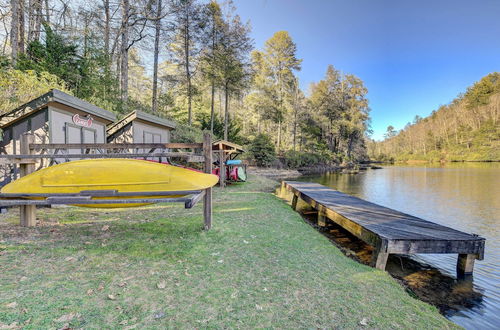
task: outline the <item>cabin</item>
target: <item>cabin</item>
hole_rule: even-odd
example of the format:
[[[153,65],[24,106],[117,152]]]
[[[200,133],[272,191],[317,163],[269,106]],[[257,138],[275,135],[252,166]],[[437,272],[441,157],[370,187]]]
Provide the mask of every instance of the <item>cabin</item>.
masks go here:
[[[20,154],[20,138],[23,133],[29,132],[35,134],[35,143],[106,143],[106,126],[116,120],[116,116],[110,112],[85,101],[56,89],[50,91],[7,113],[0,115],[0,127],[2,131],[2,140],[0,144],[0,154]],[[0,187],[18,177],[18,166],[12,165],[3,165],[0,170],[2,177]],[[40,161],[37,165],[37,169],[50,165]],[[60,159],[56,162],[65,161]]]
[[[171,132],[176,126],[175,122],[162,118],[137,110],[130,113],[120,120],[109,125],[107,129],[107,143],[170,143]]]

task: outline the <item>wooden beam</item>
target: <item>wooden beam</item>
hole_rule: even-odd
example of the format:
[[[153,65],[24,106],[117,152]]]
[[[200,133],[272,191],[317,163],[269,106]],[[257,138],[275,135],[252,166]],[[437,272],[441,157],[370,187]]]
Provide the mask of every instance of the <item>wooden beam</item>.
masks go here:
[[[135,148],[142,149],[154,148],[163,149],[199,149],[203,148],[203,143],[101,143],[87,144],[83,143],[81,144],[30,144],[30,149],[39,151],[45,149],[137,149]]]
[[[186,158],[191,159],[192,162],[203,162],[204,160],[203,155],[198,155],[188,152],[154,152],[152,153],[114,153],[94,154],[82,153],[60,154],[32,154],[34,155],[27,154],[5,155],[0,155],[0,159],[15,160],[23,159],[27,159],[31,161],[35,159],[56,159],[60,158],[69,159],[80,159],[84,158],[89,159],[130,158],[153,157],[159,157]]]
[[[26,227],[32,227],[36,225],[36,205],[24,205],[20,207],[20,225]],[[30,154],[31,152],[29,148],[30,144],[34,143],[35,139],[34,135],[30,133],[24,133],[21,135],[20,146],[20,153]],[[20,164],[20,176],[22,177],[34,172],[35,168],[35,164],[31,163],[27,163],[23,164]]]
[[[210,131],[205,131],[203,135],[203,153],[205,157],[205,173],[212,174],[212,137]],[[210,230],[212,225],[212,187],[205,189],[204,204],[204,230]]]
[[[226,184],[226,173],[225,158],[225,154],[223,150],[219,150],[219,161],[220,165],[219,170],[220,168],[219,175],[219,184],[221,188],[224,188]]]

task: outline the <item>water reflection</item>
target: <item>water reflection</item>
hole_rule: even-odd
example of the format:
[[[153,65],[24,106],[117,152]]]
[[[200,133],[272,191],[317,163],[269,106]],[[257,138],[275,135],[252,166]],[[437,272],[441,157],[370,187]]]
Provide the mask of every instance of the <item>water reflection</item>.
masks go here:
[[[301,180],[314,181],[331,187],[343,192],[407,213],[470,233],[475,233],[486,238],[485,260],[476,262],[473,282],[461,281],[455,279],[456,255],[420,255],[409,260],[407,267],[416,262],[421,265],[428,265],[428,269],[419,270],[416,275],[401,275],[402,279],[415,285],[424,281],[427,277],[426,283],[437,283],[440,289],[436,290],[435,286],[430,286],[445,301],[450,301],[448,308],[440,306],[445,315],[455,322],[467,328],[498,328],[500,324],[500,213],[500,163],[458,163],[440,167],[424,166],[388,166],[380,170],[370,170],[356,174],[329,173],[319,176],[302,177]],[[432,294],[423,290],[421,294]]]

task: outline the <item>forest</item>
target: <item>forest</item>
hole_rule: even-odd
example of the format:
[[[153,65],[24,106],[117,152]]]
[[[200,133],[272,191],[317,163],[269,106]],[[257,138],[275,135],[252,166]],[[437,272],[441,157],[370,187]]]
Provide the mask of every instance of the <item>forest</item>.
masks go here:
[[[494,72],[484,77],[470,87],[447,105],[442,105],[429,116],[425,118],[417,116],[400,131],[396,131],[393,126],[388,126],[384,141],[379,142],[373,141],[368,142],[369,155],[373,159],[384,161],[411,161],[415,160],[434,161],[500,161],[500,73]]]
[[[0,0],[0,111],[4,113],[55,87],[122,116],[133,110],[141,110],[174,120],[179,124],[173,139],[179,141],[200,140],[202,130],[211,130],[216,138],[223,138],[246,146],[252,155],[261,155],[253,160],[261,166],[275,165],[293,167],[354,162],[366,158],[370,118],[366,87],[361,79],[351,74],[343,73],[332,65],[326,67],[323,79],[302,90],[297,74],[301,69],[302,60],[297,55],[297,45],[287,31],[272,31],[261,49],[256,49],[250,34],[251,22],[242,22],[232,1],[168,0],[111,1],[107,0],[80,1],[48,0]]]

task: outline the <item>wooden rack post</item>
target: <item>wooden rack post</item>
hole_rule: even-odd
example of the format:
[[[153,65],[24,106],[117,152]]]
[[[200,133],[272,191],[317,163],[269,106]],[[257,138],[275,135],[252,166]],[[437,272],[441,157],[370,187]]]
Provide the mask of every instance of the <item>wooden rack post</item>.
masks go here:
[[[32,227],[36,225],[36,205],[24,205],[20,207],[20,225],[26,227]],[[24,133],[21,135],[20,146],[20,154],[31,154],[32,152],[29,146],[34,143],[35,139],[34,135],[30,133]],[[20,176],[22,177],[34,172],[35,167],[35,163],[20,163]]]
[[[205,173],[212,174],[212,137],[210,132],[205,131],[203,137],[203,152],[205,159]],[[212,223],[212,188],[207,188],[205,192],[204,201],[204,230],[210,230]]]
[[[226,183],[226,171],[225,160],[226,162],[224,150],[220,150],[219,153],[219,171],[219,183],[221,188],[225,187]]]

